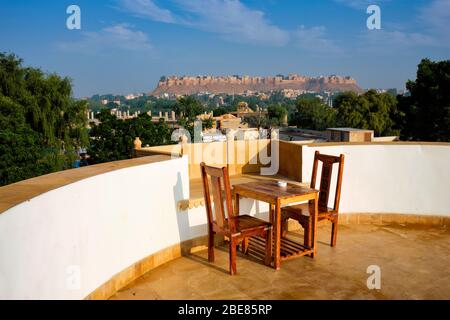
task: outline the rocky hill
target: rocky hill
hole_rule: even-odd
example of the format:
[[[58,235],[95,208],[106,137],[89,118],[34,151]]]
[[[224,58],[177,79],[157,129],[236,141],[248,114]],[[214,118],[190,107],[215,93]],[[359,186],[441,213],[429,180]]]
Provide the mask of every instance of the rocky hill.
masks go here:
[[[313,91],[317,92],[328,91],[334,92],[339,91],[349,91],[362,92],[362,90],[357,84],[355,80],[350,77],[343,77],[334,75],[326,77],[306,77],[293,74],[286,77],[282,76],[255,77],[247,76],[220,76],[216,77],[212,76],[200,76],[194,77],[190,76],[176,77],[178,76],[164,77],[159,81],[157,88],[150,94],[159,96],[165,93],[179,95],[201,93],[213,93],[242,94],[252,92],[267,92],[286,89],[305,91]]]

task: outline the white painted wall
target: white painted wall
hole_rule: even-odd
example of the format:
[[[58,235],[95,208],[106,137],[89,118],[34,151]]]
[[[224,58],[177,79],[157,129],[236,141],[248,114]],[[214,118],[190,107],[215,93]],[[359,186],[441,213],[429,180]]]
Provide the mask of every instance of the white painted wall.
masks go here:
[[[206,235],[206,215],[204,206],[177,213],[177,201],[189,198],[188,158],[183,158],[122,169],[89,178],[48,192],[10,209],[0,215],[0,299],[82,299],[119,272],[145,257],[182,241]],[[310,180],[314,151],[337,155],[343,152],[346,157],[341,204],[341,212],[405,213],[450,215],[450,201],[448,183],[450,179],[450,147],[426,145],[349,145],[333,147],[303,147],[303,175],[305,182]],[[241,205],[241,213],[255,215],[267,219],[268,206],[264,203],[243,199]],[[75,288],[77,275],[80,270],[80,288]]]
[[[304,182],[310,182],[315,149],[326,154],[336,155],[345,154],[345,165],[341,198],[340,211],[346,213],[399,213],[450,216],[450,147],[443,145],[428,145],[410,144],[404,145],[388,144],[386,145],[351,145],[316,147],[303,146],[303,155],[302,175]],[[334,189],[337,170],[337,165],[334,166],[332,185]],[[334,191],[330,198],[330,207],[334,198]]]
[[[177,212],[177,202],[189,198],[188,157],[127,168],[91,177],[51,191],[29,200],[0,214],[0,299],[83,299],[113,276],[143,258],[180,242],[202,236],[207,234],[205,207],[200,207],[187,211]],[[264,205],[244,200],[242,205],[246,213],[261,214],[269,208]],[[80,278],[79,288],[75,281]]]
[[[200,231],[191,231],[190,224],[182,220],[187,214],[176,213],[176,202],[189,197],[189,182],[187,164],[187,157],[127,168],[92,177],[43,194],[8,210],[0,215],[0,299],[82,299],[117,273],[143,258],[160,250],[187,239]],[[73,285],[78,267],[80,271],[81,286],[77,290]]]

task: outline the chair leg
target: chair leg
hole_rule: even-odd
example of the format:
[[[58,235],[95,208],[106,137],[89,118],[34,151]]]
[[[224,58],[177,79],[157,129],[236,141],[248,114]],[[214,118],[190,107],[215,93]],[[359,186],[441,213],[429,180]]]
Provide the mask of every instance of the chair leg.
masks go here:
[[[265,260],[265,264],[268,266],[270,266],[272,261],[272,251],[273,243],[272,238],[273,234],[272,229],[271,227],[270,229],[266,230],[266,237]]]
[[[330,245],[333,247],[337,246],[336,245],[337,236],[338,220],[336,217],[332,222],[332,226],[331,237]]]
[[[214,232],[211,230],[209,230],[208,241],[208,260],[209,262],[213,262],[215,261],[214,248]]]
[[[284,237],[286,236],[288,229],[288,219],[283,219],[281,222],[281,236]]]
[[[230,275],[232,275],[236,274],[236,245],[237,245],[236,241],[232,236],[230,239],[229,257],[230,261],[229,262],[230,266],[229,267],[230,271]]]
[[[308,246],[311,247],[313,246],[313,242],[312,238],[313,238],[312,232],[313,234],[313,229],[311,219],[308,225],[309,232],[308,233]],[[315,258],[316,254],[315,250],[314,252],[310,254],[311,259],[312,258]],[[317,237],[317,234],[318,233],[314,234],[314,237]],[[317,238],[316,239],[316,246],[317,244]],[[317,227],[316,228],[317,230]]]

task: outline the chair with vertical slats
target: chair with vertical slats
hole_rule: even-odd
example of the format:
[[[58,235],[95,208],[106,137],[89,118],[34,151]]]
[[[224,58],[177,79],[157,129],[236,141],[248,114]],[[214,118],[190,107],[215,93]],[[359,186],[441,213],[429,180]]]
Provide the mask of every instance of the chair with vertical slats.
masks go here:
[[[318,211],[318,221],[325,220],[329,220],[332,224],[331,238],[330,245],[335,247],[337,236],[338,218],[344,163],[344,155],[336,156],[321,154],[316,150],[314,159],[311,183],[310,187],[315,189],[319,160],[322,164],[322,171],[320,181]],[[290,218],[298,221],[304,229],[304,245],[310,248],[312,235],[311,236],[312,224],[311,213],[314,212],[314,204],[311,202],[308,203],[282,208],[282,232],[285,233],[287,229],[287,220]],[[338,172],[336,184],[336,189],[333,208],[328,207],[330,193],[333,165],[338,163]]]
[[[208,224],[208,260],[214,263],[214,235],[219,234],[229,238],[229,271],[231,275],[236,274],[236,248],[242,241],[244,246],[250,237],[255,236],[261,236],[266,238],[266,247],[265,264],[270,265],[272,257],[272,228],[271,224],[267,222],[248,215],[241,215],[237,212],[233,212],[231,189],[227,167],[220,168],[208,166],[201,162],[201,169],[205,202]],[[213,202],[215,216],[213,216]],[[211,184],[212,194],[210,191],[210,183]],[[228,214],[226,217],[225,210]],[[211,202],[211,195],[213,199]]]

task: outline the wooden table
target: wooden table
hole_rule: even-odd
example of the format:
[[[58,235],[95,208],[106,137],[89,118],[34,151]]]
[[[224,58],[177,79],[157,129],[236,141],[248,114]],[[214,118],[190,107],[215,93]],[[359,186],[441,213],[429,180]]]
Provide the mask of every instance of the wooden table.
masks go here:
[[[275,181],[260,181],[234,185],[235,211],[237,214],[239,211],[239,201],[240,197],[253,199],[268,203],[270,208],[269,213],[270,221],[273,225],[274,238],[274,269],[279,270],[281,265],[281,261],[292,258],[309,254],[314,258],[316,251],[316,235],[318,204],[318,190],[299,186],[293,184],[289,184],[285,187],[279,187]],[[315,212],[312,218],[312,247],[307,247],[292,240],[287,238],[281,237],[281,206],[311,200],[313,200],[315,205]],[[264,240],[254,238],[253,241],[260,242]]]

